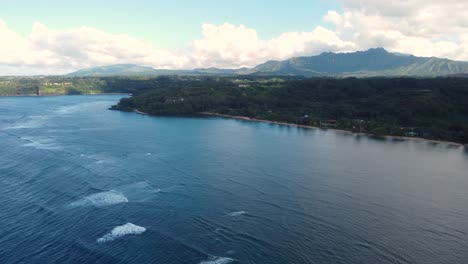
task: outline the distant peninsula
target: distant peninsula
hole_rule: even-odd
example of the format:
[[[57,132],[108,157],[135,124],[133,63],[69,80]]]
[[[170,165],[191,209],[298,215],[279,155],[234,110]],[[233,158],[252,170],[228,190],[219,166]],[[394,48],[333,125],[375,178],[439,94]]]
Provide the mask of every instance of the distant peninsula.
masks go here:
[[[414,137],[468,144],[468,79],[464,78],[332,78],[275,78],[253,77],[244,78],[224,77],[206,77],[202,79],[165,80],[166,84],[159,88],[127,98],[123,98],[118,104],[112,107],[113,110],[133,111],[160,116],[199,116],[208,114],[222,116],[241,117],[247,120],[258,120],[351,131],[379,136],[389,135],[403,137]]]

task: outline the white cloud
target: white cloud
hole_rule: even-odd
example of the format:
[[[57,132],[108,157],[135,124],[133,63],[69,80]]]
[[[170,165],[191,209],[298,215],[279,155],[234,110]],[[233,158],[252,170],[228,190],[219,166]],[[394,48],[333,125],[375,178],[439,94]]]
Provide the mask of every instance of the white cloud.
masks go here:
[[[462,60],[468,60],[467,40],[461,37],[468,29],[468,17],[465,12],[468,8],[468,2],[456,0],[434,1],[426,0],[385,1],[367,0],[342,0],[345,10],[341,13],[334,11],[329,11],[324,20],[336,24],[335,32],[342,38],[352,42],[360,49],[381,46],[393,51],[409,53],[421,56],[434,56]]]
[[[267,60],[277,60],[286,59],[295,56],[318,54],[324,51],[350,50],[354,50],[354,44],[350,42],[342,41],[334,32],[319,26],[310,32],[290,32],[281,34],[279,37],[269,40],[262,40],[258,38],[257,33],[254,29],[250,29],[243,26],[237,26],[227,23],[223,25],[218,26],[207,24],[203,25],[203,33],[204,39],[193,41],[191,48],[191,56],[194,64],[200,67],[226,67],[231,68],[244,66],[249,67],[254,66]]]
[[[150,65],[161,68],[181,68],[191,60],[183,53],[159,49],[149,44],[144,43],[126,35],[113,35],[94,28],[84,27],[68,30],[52,30],[39,23],[33,24],[32,33],[25,39],[9,29],[4,21],[0,20],[0,64],[3,70],[7,70],[11,74],[12,68],[16,67],[20,70],[30,69],[28,73],[60,74],[87,67],[120,63],[132,63]],[[17,72],[21,74],[25,72]]]
[[[356,48],[353,43],[341,40],[336,33],[320,26],[309,32],[290,32],[284,33],[274,39],[266,40],[259,39],[256,30],[242,26],[237,26],[227,23],[218,26],[206,23],[202,27],[203,39],[195,40],[183,51],[176,52],[157,48],[126,35],[117,35],[109,34],[100,30],[88,27],[66,30],[52,30],[38,22],[33,25],[32,32],[27,38],[23,38],[9,29],[4,22],[0,19],[0,39],[5,40],[0,43],[0,75],[11,74],[16,66],[19,74],[60,74],[83,68],[122,63],[132,63],[152,66],[156,68],[175,68],[216,67],[232,68],[243,67],[251,67],[263,62],[274,59],[278,60],[285,59],[295,56],[316,54],[326,51],[352,50]]]
[[[5,22],[0,19],[0,74],[60,74],[87,67],[123,63],[132,63],[152,66],[158,68],[172,68],[221,67],[225,68],[250,67],[268,60],[281,60],[296,56],[315,55],[325,51],[348,51],[363,50],[374,47],[383,47],[389,50],[424,56],[435,56],[468,61],[468,18],[465,14],[468,9],[468,1],[452,0],[437,1],[422,0],[383,1],[377,0],[342,0],[343,11],[330,11],[324,15],[324,22],[333,25],[331,29],[320,25],[305,32],[285,32],[272,39],[260,39],[255,29],[240,25],[225,24],[219,25],[206,24],[202,25],[203,38],[193,41],[181,50],[173,50],[161,49],[126,35],[115,35],[93,28],[87,27],[65,30],[54,30],[36,22],[29,37],[23,37],[8,28]]]
[[[255,30],[241,26],[237,27],[227,23],[220,26],[205,24],[202,28],[204,39],[200,40],[194,40],[191,46],[192,56],[195,63],[198,67],[204,67],[219,66],[223,67],[249,65],[251,64],[255,57],[267,57],[264,48],[265,43],[259,39]]]

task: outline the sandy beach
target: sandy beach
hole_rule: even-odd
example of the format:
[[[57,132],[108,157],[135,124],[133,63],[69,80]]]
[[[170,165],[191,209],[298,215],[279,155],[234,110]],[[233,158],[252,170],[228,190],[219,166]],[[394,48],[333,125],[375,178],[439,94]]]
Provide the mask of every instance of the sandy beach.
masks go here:
[[[289,126],[311,129],[318,129],[336,131],[342,133],[347,133],[359,135],[376,136],[372,134],[364,133],[359,133],[341,129],[327,128],[323,128],[314,126],[302,125],[291,123],[282,122],[274,121],[259,119],[251,118],[244,116],[239,116],[222,114],[209,112],[203,112],[199,114],[207,116],[221,117],[226,118],[235,119],[252,122],[270,123],[273,124]],[[378,136],[385,139],[396,140],[406,140],[439,144],[444,144],[452,146],[466,146],[463,144],[455,142],[434,140],[416,137],[396,136],[388,135]]]
[[[309,129],[314,129],[327,130],[357,135],[376,136],[372,134],[364,133],[359,133],[347,130],[330,128],[323,128],[315,126],[301,125],[292,123],[282,122],[260,119],[251,118],[244,116],[229,115],[217,113],[209,112],[201,112],[200,115],[204,116],[219,117],[231,119],[234,119],[251,122],[256,122],[273,124],[287,126]],[[468,147],[468,146],[461,143],[447,141],[443,141],[428,139],[417,137],[396,136],[388,135],[378,136],[380,138],[392,140],[398,140],[413,141],[430,143],[437,144],[443,144],[451,146]],[[133,109],[133,112],[143,115],[152,115],[137,109]]]

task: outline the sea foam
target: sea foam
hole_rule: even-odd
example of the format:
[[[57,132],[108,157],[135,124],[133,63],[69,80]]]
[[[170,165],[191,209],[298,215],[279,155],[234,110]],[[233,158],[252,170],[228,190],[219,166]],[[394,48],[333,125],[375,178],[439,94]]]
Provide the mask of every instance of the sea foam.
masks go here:
[[[145,202],[155,197],[155,196],[162,191],[159,189],[155,189],[152,185],[145,181],[140,182],[113,188],[113,190],[97,193],[90,195],[76,201],[75,201],[68,205],[69,208],[84,207],[100,207],[109,206],[122,203],[126,203],[130,201],[136,203]]]
[[[44,125],[44,121],[49,118],[46,116],[31,116],[26,120],[24,120],[16,123],[11,126],[3,128],[6,130],[23,129],[29,129],[42,127]]]
[[[132,202],[145,202],[155,197],[161,190],[154,187],[149,183],[145,181],[135,183],[126,185],[113,188],[115,190],[124,195]]]
[[[105,101],[98,101],[94,102],[89,102],[81,103],[70,105],[60,107],[55,110],[54,113],[58,115],[64,115],[73,114],[79,112],[84,112],[91,108],[97,108],[104,107],[108,106],[111,102]]]
[[[234,262],[234,260],[230,258],[222,257],[218,257],[212,256],[214,257],[211,257],[207,260],[202,261],[198,264],[226,264]]]
[[[21,137],[21,139],[28,142],[28,143],[21,145],[24,147],[31,147],[40,150],[58,150],[62,148],[56,143],[57,142],[53,139],[44,137]]]
[[[133,223],[127,223],[127,224],[115,227],[113,230],[102,237],[97,239],[97,242],[100,243],[110,242],[118,238],[128,235],[138,235],[144,233],[146,230],[146,228],[132,224]]]
[[[90,195],[77,201],[71,203],[69,206],[73,208],[78,207],[91,207],[89,206],[101,207],[113,205],[122,203],[126,203],[129,201],[122,193],[112,190],[111,191],[103,192]]]
[[[236,211],[238,212],[233,212],[228,215],[234,217],[245,215],[243,214],[247,214],[246,213],[245,211]]]

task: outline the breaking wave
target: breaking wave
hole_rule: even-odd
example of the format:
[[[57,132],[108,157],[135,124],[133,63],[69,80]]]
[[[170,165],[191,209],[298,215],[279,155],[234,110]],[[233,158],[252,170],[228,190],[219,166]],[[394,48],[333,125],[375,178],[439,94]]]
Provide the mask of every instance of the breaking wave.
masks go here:
[[[55,110],[54,113],[60,115],[64,115],[71,114],[79,112],[85,112],[90,110],[88,109],[96,108],[100,109],[107,106],[113,102],[105,101],[96,101],[94,102],[88,102],[75,104],[71,105],[63,106],[60,107]]]
[[[138,235],[144,233],[146,230],[146,228],[132,224],[133,223],[127,223],[127,224],[115,227],[113,230],[102,237],[97,239],[97,242],[100,243],[110,242],[118,238],[129,235]]]
[[[235,217],[244,215],[247,213],[244,211],[239,211],[235,212],[229,213],[229,216]]]
[[[71,208],[82,207],[92,207],[90,206],[101,207],[108,206],[123,203],[127,203],[129,200],[122,193],[112,190],[111,191],[103,192],[90,195],[75,202],[73,202],[69,205]]]
[[[43,116],[30,116],[27,120],[19,122],[16,123],[11,126],[6,127],[3,129],[7,130],[24,129],[40,128],[44,125],[44,121],[49,117]]]
[[[158,194],[162,191],[149,183],[145,181],[135,183],[126,185],[113,188],[115,190],[124,195],[132,202],[144,202],[156,197],[154,196]]]
[[[207,260],[202,261],[198,264],[225,264],[234,262],[234,259],[223,257],[218,257],[212,256],[214,257],[211,257]]]
[[[144,181],[131,184],[113,188],[113,190],[96,193],[85,197],[69,204],[69,208],[84,207],[102,207],[131,202],[145,202],[155,197],[162,190],[156,189],[147,182]]]
[[[62,149],[57,143],[54,139],[43,137],[21,137],[21,139],[28,142],[28,143],[21,145],[24,147],[30,147],[41,150],[57,150]]]

